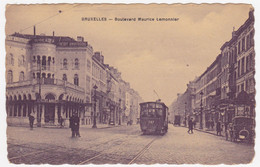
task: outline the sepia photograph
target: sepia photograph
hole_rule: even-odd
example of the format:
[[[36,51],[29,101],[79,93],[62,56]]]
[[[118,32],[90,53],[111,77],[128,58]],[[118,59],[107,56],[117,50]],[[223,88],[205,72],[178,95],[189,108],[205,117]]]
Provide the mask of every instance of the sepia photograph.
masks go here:
[[[5,4],[5,56],[5,76],[4,91],[6,130],[6,151],[9,164],[39,165],[43,164],[58,165],[77,165],[138,164],[147,165],[162,164],[177,165],[190,164],[213,165],[250,165],[255,159],[256,129],[255,30],[255,7],[251,4],[236,3],[220,4],[178,4],[101,4],[79,3],[65,3],[61,4]]]

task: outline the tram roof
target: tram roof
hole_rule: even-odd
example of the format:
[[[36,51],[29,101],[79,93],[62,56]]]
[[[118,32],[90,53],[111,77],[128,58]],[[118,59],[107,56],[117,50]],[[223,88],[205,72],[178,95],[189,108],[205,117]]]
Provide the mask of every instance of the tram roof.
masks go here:
[[[157,103],[155,104],[161,104],[168,108],[165,104],[166,103],[155,101],[152,101],[148,102],[143,102],[138,105],[141,105],[151,103],[155,103],[153,104]]]

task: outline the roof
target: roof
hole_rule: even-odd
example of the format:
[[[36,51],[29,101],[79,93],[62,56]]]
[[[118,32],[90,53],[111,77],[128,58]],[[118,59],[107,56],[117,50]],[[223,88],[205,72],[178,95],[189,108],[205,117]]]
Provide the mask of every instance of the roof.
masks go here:
[[[70,37],[66,36],[53,36],[39,35],[23,34],[17,33],[15,33],[9,36],[11,36],[21,38],[29,39],[30,41],[30,43],[45,42],[54,44],[60,46],[64,46],[64,47],[68,46],[73,47],[83,47],[88,45],[87,42],[76,41],[76,40]]]

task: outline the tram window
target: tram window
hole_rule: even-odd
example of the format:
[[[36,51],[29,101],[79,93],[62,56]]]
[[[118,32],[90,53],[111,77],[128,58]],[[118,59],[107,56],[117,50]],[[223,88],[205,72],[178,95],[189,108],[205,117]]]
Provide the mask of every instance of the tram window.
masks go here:
[[[144,109],[146,110],[142,110],[142,111],[141,114],[142,112],[142,117],[147,117],[148,115],[148,110]]]
[[[156,117],[155,113],[155,109],[149,109],[148,114],[149,117]]]
[[[163,114],[162,109],[157,109],[156,115],[157,114],[158,116],[162,116]]]
[[[148,106],[148,108],[155,108],[155,104],[153,103],[149,103]]]

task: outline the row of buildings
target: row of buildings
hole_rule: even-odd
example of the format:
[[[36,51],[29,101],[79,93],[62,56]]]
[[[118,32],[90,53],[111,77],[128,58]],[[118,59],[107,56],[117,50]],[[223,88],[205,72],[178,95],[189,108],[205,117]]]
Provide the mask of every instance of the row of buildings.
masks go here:
[[[199,123],[200,128],[210,128],[212,123],[216,126],[216,122],[220,120],[223,124],[232,122],[232,118],[237,115],[248,116],[254,118],[255,116],[255,81],[254,77],[255,71],[255,61],[254,38],[254,17],[253,10],[250,10],[248,18],[242,26],[240,26],[238,30],[232,32],[232,38],[228,41],[224,43],[220,49],[221,53],[216,58],[214,62],[198,77],[188,83],[186,91],[182,94],[178,94],[177,99],[171,104],[170,109],[172,113],[171,119],[173,120],[175,115],[182,115],[182,123],[187,123],[186,121],[191,117],[195,117],[195,122]]]
[[[76,40],[70,37],[64,36],[55,36],[54,31],[51,37],[43,34],[37,36],[35,26],[34,29],[34,34],[27,34],[15,33],[6,37],[6,102],[7,124],[20,125],[28,124],[28,115],[32,113],[35,114],[37,126],[45,126],[58,125],[61,119],[65,120],[65,125],[68,125],[68,119],[76,112],[80,118],[82,124],[92,124],[96,112],[96,123],[109,124],[118,124],[131,120],[136,121],[139,114],[139,104],[142,100],[137,91],[131,88],[129,83],[123,80],[119,71],[114,67],[104,63],[104,57],[101,52],[94,52],[92,46],[85,41],[83,37],[78,36]]]

